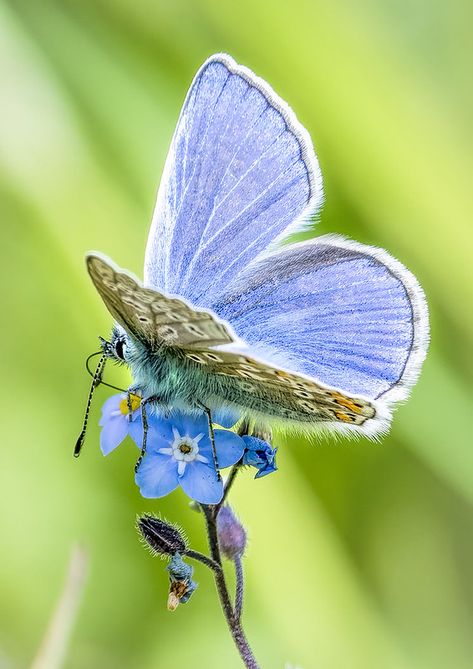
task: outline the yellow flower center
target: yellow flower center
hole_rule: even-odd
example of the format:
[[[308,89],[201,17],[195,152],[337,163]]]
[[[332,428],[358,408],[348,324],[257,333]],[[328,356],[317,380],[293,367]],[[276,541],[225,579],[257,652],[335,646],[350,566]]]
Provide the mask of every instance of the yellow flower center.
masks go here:
[[[126,397],[120,401],[119,406],[120,410],[123,415],[129,415],[129,405],[132,412],[136,411],[140,406],[142,397],[134,394],[129,394],[129,402]]]

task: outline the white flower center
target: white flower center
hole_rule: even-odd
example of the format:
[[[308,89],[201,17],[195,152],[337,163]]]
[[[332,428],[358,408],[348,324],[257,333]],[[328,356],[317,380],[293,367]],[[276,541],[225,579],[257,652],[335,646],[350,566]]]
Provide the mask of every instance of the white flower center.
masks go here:
[[[208,458],[200,454],[198,444],[205,435],[201,433],[194,437],[187,435],[181,435],[175,426],[172,429],[174,438],[169,448],[163,448],[159,449],[159,453],[172,456],[178,463],[178,472],[180,476],[184,473],[187,463],[192,462],[196,460],[204,463],[208,463]]]

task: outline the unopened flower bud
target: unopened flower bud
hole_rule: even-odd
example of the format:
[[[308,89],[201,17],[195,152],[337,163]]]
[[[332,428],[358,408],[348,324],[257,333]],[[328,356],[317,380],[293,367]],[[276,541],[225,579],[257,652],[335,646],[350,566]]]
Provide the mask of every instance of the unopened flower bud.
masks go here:
[[[220,548],[224,556],[229,559],[233,560],[242,556],[245,550],[247,537],[246,532],[244,528],[234,513],[230,506],[226,505],[221,508],[217,517],[217,531]]]
[[[197,584],[192,580],[193,568],[184,562],[180,554],[175,554],[166,568],[169,573],[170,581],[170,585],[167,605],[168,611],[174,611],[180,603],[185,604],[188,600],[197,587]]]
[[[179,528],[152,515],[146,514],[137,518],[137,528],[152,553],[158,555],[173,555],[176,553],[185,553],[187,549],[187,544],[184,536]]]

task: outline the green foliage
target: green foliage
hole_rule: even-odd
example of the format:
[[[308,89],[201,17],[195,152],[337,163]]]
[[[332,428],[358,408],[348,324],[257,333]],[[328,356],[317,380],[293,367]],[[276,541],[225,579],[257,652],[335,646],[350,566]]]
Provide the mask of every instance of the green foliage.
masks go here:
[[[180,491],[157,503],[141,499],[133,481],[134,445],[118,449],[106,462],[99,453],[97,419],[107,391],[99,389],[83,454],[78,462],[71,457],[89,384],[82,362],[97,346],[96,335],[107,335],[111,323],[84,270],[83,253],[96,247],[139,275],[158,179],[183,97],[198,65],[214,51],[227,51],[272,83],[311,132],[325,176],[326,203],[316,232],[339,232],[388,249],[416,274],[426,291],[432,315],[432,344],[423,375],[408,404],[398,410],[391,435],[381,443],[280,444],[277,475],[254,481],[249,471],[236,485],[233,503],[250,532],[246,629],[263,666],[283,667],[286,660],[305,669],[434,669],[471,667],[473,458],[470,418],[473,281],[471,275],[473,161],[470,3],[326,0],[305,1],[153,0],[4,0],[0,5],[0,191],[3,336],[3,425],[0,470],[1,505],[0,652],[16,666],[29,666],[61,588],[71,543],[79,539],[90,548],[91,572],[65,669],[195,667],[235,669],[240,666],[220,613],[210,576],[197,566],[199,588],[189,605],[170,615],[165,608],[168,584],[163,563],[142,551],[134,525],[137,512],[158,511],[184,527],[194,548],[205,550],[202,518],[190,512]]]

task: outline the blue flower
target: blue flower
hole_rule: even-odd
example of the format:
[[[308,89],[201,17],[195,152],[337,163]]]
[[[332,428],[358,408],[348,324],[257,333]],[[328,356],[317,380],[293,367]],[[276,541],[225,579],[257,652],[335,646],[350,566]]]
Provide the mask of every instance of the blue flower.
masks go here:
[[[277,448],[272,448],[269,443],[256,437],[246,435],[242,438],[245,444],[245,452],[243,458],[243,464],[256,467],[258,471],[254,477],[257,478],[267,475],[277,470],[275,459]]]
[[[102,428],[100,436],[100,445],[103,455],[107,455],[117,447],[130,434],[139,447],[141,446],[140,437],[140,432],[142,433],[141,413],[139,410],[141,399],[139,396],[130,394],[130,402],[132,413],[130,418],[127,396],[126,394],[117,394],[109,398],[104,404],[102,408],[102,415],[99,424]]]
[[[240,414],[235,410],[227,408],[223,408],[212,412],[212,423],[225,428],[232,428],[237,422],[240,418]]]
[[[167,418],[151,415],[148,418],[149,427],[146,453],[136,473],[135,479],[143,498],[158,498],[167,495],[180,485],[187,495],[198,502],[206,504],[217,504],[223,496],[223,484],[217,473],[214,462],[207,418],[205,414],[187,414],[174,410]],[[241,460],[245,447],[243,439],[236,434],[227,430],[215,429],[214,436],[219,468],[226,468]],[[214,418],[215,422],[229,424],[224,416],[216,414]]]

